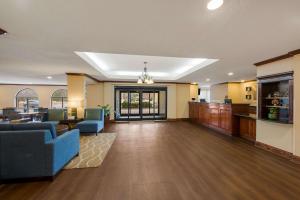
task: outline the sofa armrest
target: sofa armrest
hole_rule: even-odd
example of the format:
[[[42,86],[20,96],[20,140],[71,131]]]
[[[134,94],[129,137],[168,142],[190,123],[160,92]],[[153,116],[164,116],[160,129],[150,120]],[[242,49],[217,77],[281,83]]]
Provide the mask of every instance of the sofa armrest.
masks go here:
[[[51,164],[50,166],[52,167],[51,172],[52,170],[52,175],[54,175],[68,163],[73,157],[79,153],[80,146],[79,131],[78,129],[74,129],[72,130],[67,132],[57,137],[53,140],[47,143],[49,157],[48,155],[47,157],[52,160],[48,160]]]

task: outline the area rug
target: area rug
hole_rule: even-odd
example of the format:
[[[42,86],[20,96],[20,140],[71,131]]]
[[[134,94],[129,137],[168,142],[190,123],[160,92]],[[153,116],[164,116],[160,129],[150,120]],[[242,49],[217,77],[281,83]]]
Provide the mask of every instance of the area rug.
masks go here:
[[[97,135],[99,136],[81,136],[80,139],[80,151],[79,156],[78,156],[74,158],[70,162],[64,169],[86,168],[97,167],[99,167],[103,161],[109,150],[111,146],[116,138],[117,134],[115,133],[101,133]]]

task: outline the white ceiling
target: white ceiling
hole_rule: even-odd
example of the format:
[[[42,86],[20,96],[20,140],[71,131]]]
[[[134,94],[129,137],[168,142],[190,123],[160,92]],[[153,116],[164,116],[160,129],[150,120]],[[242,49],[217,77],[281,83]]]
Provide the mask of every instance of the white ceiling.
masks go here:
[[[116,79],[127,80],[132,79],[136,80],[138,76],[141,76],[144,67],[146,67],[149,74],[151,76],[156,80],[176,81],[181,78],[196,71],[209,65],[219,60],[214,59],[200,58],[182,58],[170,57],[148,56],[135,55],[117,54],[96,53],[86,52],[75,52],[79,56],[92,66],[108,79]],[[143,63],[147,62],[146,65]]]
[[[75,0],[71,1],[51,0],[46,1],[34,0],[0,0],[0,27],[8,31],[8,35],[0,37],[0,83],[48,83],[59,84],[66,83],[64,72],[77,72],[90,74],[100,79],[105,80],[109,79],[74,53],[75,51],[133,55],[140,55],[183,58],[215,58],[219,61],[180,78],[179,82],[192,82],[196,81],[205,84],[255,78],[255,68],[252,63],[272,57],[287,53],[300,47],[300,0],[224,0],[224,5],[216,11],[209,11],[206,7],[207,0],[128,0],[124,1],[114,0]],[[52,74],[53,79],[48,81],[45,77]],[[228,77],[227,72],[235,72],[234,76]],[[210,83],[205,83],[207,78],[211,79]]]

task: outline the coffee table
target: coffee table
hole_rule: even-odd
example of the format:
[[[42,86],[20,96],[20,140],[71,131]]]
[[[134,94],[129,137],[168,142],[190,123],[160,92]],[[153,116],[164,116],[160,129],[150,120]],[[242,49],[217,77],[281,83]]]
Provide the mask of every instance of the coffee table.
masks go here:
[[[58,136],[61,135],[66,132],[69,131],[69,127],[66,125],[62,124],[58,124],[56,127],[56,132]]]
[[[60,120],[59,124],[62,125],[67,125],[69,130],[75,129],[74,128],[76,125],[78,123],[84,120],[81,118],[79,119],[72,119]]]

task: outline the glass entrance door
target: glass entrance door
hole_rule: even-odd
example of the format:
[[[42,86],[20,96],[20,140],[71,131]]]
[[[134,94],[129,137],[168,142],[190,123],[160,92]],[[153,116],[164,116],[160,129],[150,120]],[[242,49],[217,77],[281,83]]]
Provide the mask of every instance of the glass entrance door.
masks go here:
[[[141,118],[140,107],[140,93],[137,91],[129,91],[129,117],[132,119],[139,119]]]
[[[166,119],[167,117],[166,112],[167,114],[167,88],[137,87],[119,87],[115,86],[115,120],[157,120]]]

